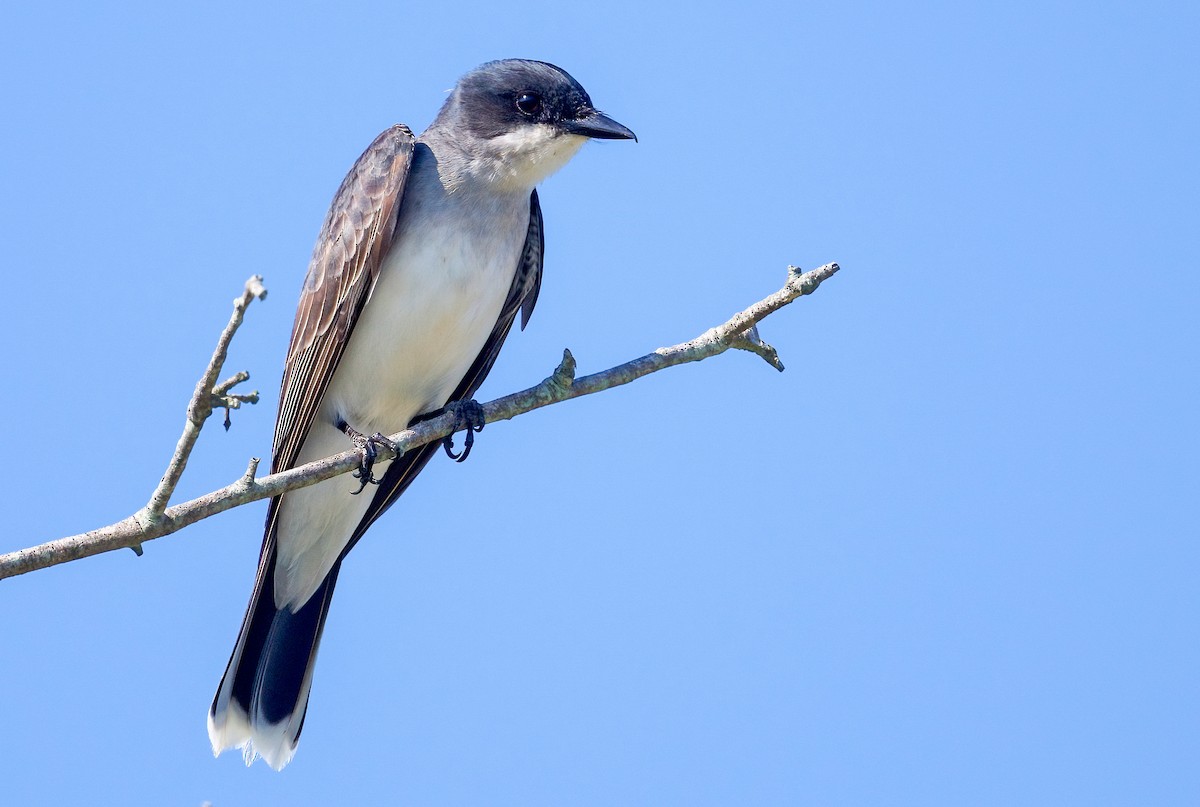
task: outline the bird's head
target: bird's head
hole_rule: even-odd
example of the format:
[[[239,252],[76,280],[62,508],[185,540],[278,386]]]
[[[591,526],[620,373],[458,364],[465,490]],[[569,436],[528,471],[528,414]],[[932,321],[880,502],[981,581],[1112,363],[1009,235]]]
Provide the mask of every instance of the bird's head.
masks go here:
[[[588,139],[637,139],[632,131],[596,109],[584,88],[563,69],[545,62],[511,59],[486,63],[460,79],[431,129],[439,128],[470,149],[472,162],[492,181],[515,190],[529,190],[564,165]]]

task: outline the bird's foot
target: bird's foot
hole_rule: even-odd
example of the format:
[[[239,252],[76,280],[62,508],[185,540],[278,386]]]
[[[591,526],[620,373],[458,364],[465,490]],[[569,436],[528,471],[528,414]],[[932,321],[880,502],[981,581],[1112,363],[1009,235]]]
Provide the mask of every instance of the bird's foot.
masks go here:
[[[473,446],[475,433],[481,432],[485,424],[485,419],[483,406],[473,399],[449,403],[444,407],[444,411],[453,413],[455,417],[454,427],[452,433],[443,439],[442,444],[444,449],[449,457],[457,462],[465,461]],[[462,452],[457,454],[454,450],[453,432],[465,429],[464,446]]]
[[[379,432],[369,436],[363,434],[344,422],[339,423],[341,429],[361,453],[360,467],[351,475],[360,481],[360,487],[351,493],[357,495],[369,484],[378,484],[379,480],[373,476],[372,470],[378,456],[378,450],[381,446],[391,450],[397,457],[401,453],[398,445]]]

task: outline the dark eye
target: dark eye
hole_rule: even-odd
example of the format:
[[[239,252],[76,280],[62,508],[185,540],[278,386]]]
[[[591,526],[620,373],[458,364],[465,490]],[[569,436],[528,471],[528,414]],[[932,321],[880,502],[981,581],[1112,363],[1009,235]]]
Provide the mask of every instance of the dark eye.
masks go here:
[[[539,95],[531,93],[522,93],[516,97],[516,105],[519,111],[525,115],[532,116],[539,114],[542,108],[542,100]]]

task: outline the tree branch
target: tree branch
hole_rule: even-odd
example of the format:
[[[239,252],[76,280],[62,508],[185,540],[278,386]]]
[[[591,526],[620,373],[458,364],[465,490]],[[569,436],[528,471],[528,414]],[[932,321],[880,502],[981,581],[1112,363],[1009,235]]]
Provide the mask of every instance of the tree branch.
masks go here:
[[[141,543],[173,532],[217,513],[314,484],[358,468],[360,453],[354,449],[286,471],[256,479],[259,460],[253,457],[245,473],[232,484],[187,502],[168,507],[169,500],[205,419],[212,413],[214,406],[225,406],[229,388],[244,379],[239,375],[216,385],[230,340],[252,298],[266,296],[259,277],[251,278],[221,338],[206,373],[199,382],[188,409],[188,420],[166,473],[147,506],[126,519],[105,527],[0,556],[0,579],[113,550],[130,547],[140,554]],[[754,352],[781,372],[784,368],[774,349],[760,339],[756,324],[775,311],[810,293],[840,269],[834,262],[805,273],[789,266],[787,282],[780,290],[688,342],[664,348],[608,370],[576,379],[574,358],[568,349],[554,373],[536,386],[484,404],[486,422],[508,420],[544,406],[623,385],[651,373],[680,364],[706,359],[734,348]],[[450,435],[455,422],[452,413],[419,423],[390,437],[403,452]],[[389,459],[394,455],[381,448],[379,459]]]
[[[232,338],[243,320],[245,311],[253,299],[264,299],[267,293],[260,275],[254,275],[246,281],[242,295],[234,300],[231,318],[222,333],[204,374],[197,384],[187,410],[187,418],[183,432],[165,472],[146,505],[131,518],[149,530],[161,520],[203,426],[217,404],[226,408],[226,429],[228,429],[228,409],[239,407],[243,398],[248,402],[257,402],[257,392],[250,396],[231,396],[228,391],[237,384],[250,378],[248,373],[241,372],[221,383],[217,384]],[[140,544],[130,544],[134,551],[140,554]]]

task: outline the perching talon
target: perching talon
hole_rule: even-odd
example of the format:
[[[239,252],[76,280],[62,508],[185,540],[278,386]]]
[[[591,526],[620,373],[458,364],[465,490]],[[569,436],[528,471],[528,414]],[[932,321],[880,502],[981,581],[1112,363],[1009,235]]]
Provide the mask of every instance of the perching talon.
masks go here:
[[[349,438],[362,454],[359,467],[351,476],[361,481],[360,487],[351,494],[356,495],[361,493],[368,483],[373,484],[379,484],[379,480],[373,476],[372,470],[378,456],[378,446],[388,447],[397,457],[401,453],[399,446],[381,433],[377,432],[371,436],[367,436],[356,430],[344,421],[339,421],[339,427]]]
[[[455,422],[452,433],[442,440],[443,447],[449,457],[457,462],[464,462],[469,454],[474,442],[474,434],[481,431],[486,423],[483,406],[473,399],[448,403],[444,409],[455,414]],[[465,430],[464,445],[461,455],[454,452],[453,433],[460,430]]]

